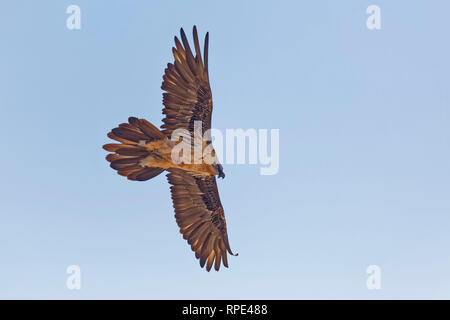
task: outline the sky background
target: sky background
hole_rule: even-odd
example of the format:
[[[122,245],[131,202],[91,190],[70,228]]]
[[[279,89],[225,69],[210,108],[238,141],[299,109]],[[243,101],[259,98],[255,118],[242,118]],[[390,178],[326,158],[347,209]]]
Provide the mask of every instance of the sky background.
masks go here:
[[[351,299],[450,298],[450,88],[449,1],[264,1],[99,1],[76,0],[30,1],[2,1],[0,5],[0,169],[0,298],[55,299]],[[206,31],[210,32],[209,70],[214,102],[213,127],[223,130],[230,128],[280,129],[280,170],[276,176],[260,176],[259,165],[224,165],[227,178],[217,183],[225,210],[231,247],[239,256],[229,258],[230,269],[207,273],[198,263],[176,226],[168,184],[164,175],[143,183],[128,181],[109,168],[102,145],[109,142],[106,133],[131,115],[145,118],[160,126],[162,117],[162,75],[167,62],[172,62],[173,38],[183,26],[191,38],[192,25],[196,24],[202,39]],[[366,28],[366,8],[373,3],[381,7],[382,30],[371,31]],[[81,30],[66,29],[66,8],[73,3],[81,7]],[[377,264],[381,269],[381,290],[366,289],[366,267]],[[68,265],[81,266],[81,290],[67,290]]]

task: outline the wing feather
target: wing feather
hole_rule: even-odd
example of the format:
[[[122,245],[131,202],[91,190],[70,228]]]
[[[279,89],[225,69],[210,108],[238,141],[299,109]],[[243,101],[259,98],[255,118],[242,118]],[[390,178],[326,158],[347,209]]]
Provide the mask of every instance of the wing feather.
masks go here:
[[[221,263],[228,268],[227,253],[234,255],[229,245],[224,211],[219,196],[215,176],[200,175],[179,169],[169,169],[168,180],[171,185],[171,191],[176,220],[184,239],[187,240],[200,263],[201,267],[205,266],[208,272],[214,264],[214,270],[219,270]]]
[[[204,47],[204,60],[203,60],[200,47],[197,29],[194,25],[193,34],[195,58],[186,35],[183,29],[180,29],[181,41],[175,36],[175,47],[171,48],[174,58],[174,63],[169,63],[163,76],[163,82],[161,88],[165,91],[163,94],[163,103],[165,107],[162,112],[165,116],[161,128],[166,136],[170,137],[174,130],[179,129],[186,129],[193,134],[195,121],[202,121],[202,133],[211,128],[211,116],[213,107],[212,102],[212,95],[210,87],[208,71],[208,48],[209,36],[207,32]],[[127,137],[137,139],[134,135],[128,133]]]

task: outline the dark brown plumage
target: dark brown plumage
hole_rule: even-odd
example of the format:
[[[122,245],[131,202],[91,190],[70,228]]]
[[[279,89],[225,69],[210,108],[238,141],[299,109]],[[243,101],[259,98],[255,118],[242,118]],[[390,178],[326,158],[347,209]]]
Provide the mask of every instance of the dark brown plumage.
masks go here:
[[[209,36],[207,32],[204,43],[204,58],[202,58],[196,27],[194,25],[193,32],[195,56],[191,49],[183,29],[180,30],[181,42],[175,36],[175,46],[172,50],[174,57],[174,63],[169,63],[163,76],[163,113],[165,117],[161,126],[161,131],[145,119],[130,117],[128,121],[111,130],[108,137],[121,143],[103,145],[104,149],[113,153],[107,155],[106,159],[117,172],[131,180],[142,181],[149,180],[167,169],[176,220],[181,232],[203,267],[209,272],[213,265],[215,270],[219,270],[221,264],[228,268],[227,254],[233,255],[229,244],[224,213],[218,192],[215,174],[220,174],[216,165],[202,164],[198,165],[178,164],[172,162],[170,137],[176,129],[187,129],[193,138],[194,121],[202,121],[202,135],[211,128],[211,118],[213,107],[208,71],[208,46]]]
[[[196,56],[194,57],[183,29],[180,30],[183,46],[176,36],[175,38],[176,48],[172,48],[173,54],[175,59],[174,64],[169,63],[165,71],[161,88],[167,92],[163,94],[163,103],[165,107],[162,112],[167,116],[163,120],[164,123],[161,127],[166,135],[170,136],[175,129],[182,128],[193,132],[194,128],[194,121],[202,121],[202,133],[211,128],[211,118],[213,105],[208,73],[208,57],[207,59],[209,33],[206,34],[204,46],[205,60],[205,64],[203,65],[198,38],[196,27],[194,25],[193,33]]]
[[[202,268],[206,262],[206,268],[209,272],[214,261],[215,261],[215,269],[219,270],[221,260],[224,266],[228,268],[227,252],[233,254],[229,245],[224,212],[219,196],[215,177],[199,175],[178,169],[169,169],[168,180],[171,185],[171,191],[176,220],[184,239],[187,240],[199,261]]]

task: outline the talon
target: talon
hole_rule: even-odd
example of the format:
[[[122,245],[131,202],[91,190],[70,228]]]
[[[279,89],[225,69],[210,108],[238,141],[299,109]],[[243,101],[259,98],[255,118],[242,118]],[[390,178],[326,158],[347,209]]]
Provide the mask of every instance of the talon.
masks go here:
[[[225,178],[225,174],[224,174],[222,165],[221,164],[217,164],[217,171],[220,173],[218,174],[219,178],[225,179],[223,178]]]

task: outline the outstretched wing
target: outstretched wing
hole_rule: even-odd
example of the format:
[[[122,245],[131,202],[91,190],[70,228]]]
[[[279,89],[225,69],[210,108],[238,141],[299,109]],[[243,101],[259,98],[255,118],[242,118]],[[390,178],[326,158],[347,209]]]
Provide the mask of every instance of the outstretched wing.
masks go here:
[[[223,266],[228,267],[227,253],[234,255],[230,248],[228,238],[224,211],[219,196],[215,176],[198,175],[192,172],[185,171],[180,169],[169,169],[168,180],[171,185],[171,191],[176,220],[184,239],[187,240],[197,259],[200,259],[200,265],[209,271],[214,263],[215,270],[219,270],[222,260]]]
[[[165,71],[161,88],[166,91],[163,95],[163,103],[165,107],[162,112],[167,116],[162,120],[164,123],[161,127],[165,135],[170,137],[173,131],[179,128],[188,130],[192,133],[194,130],[194,121],[202,121],[202,134],[207,130],[211,128],[212,100],[212,96],[209,82],[208,69],[208,45],[209,33],[206,34],[204,45],[204,62],[202,59],[196,26],[194,26],[193,33],[195,52],[195,57],[194,57],[183,29],[180,29],[182,45],[176,36],[175,41],[176,47],[171,48],[175,59],[174,64],[169,63]]]

